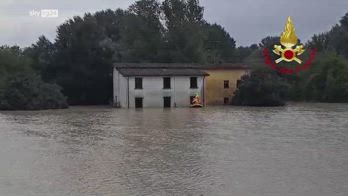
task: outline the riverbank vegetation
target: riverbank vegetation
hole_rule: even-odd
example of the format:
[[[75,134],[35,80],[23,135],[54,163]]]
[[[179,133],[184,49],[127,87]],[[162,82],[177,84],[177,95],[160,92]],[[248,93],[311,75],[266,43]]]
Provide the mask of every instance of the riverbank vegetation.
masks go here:
[[[0,109],[5,110],[31,110],[54,109],[59,109],[68,107],[66,99],[61,92],[61,88],[55,84],[46,83],[42,81],[40,77],[34,74],[30,73],[20,73],[14,75],[10,77],[4,82],[2,90],[0,94]]]
[[[278,76],[275,72],[268,70],[260,70],[256,71],[252,71],[250,74],[242,76],[241,81],[239,88],[235,91],[234,95],[232,102],[233,105],[250,106],[281,106],[285,105],[285,102],[289,86],[287,82],[282,78]]]
[[[306,43],[307,53],[302,56],[303,59],[308,58],[308,52],[309,48],[315,48],[317,52],[315,59],[309,69],[291,75],[279,74],[265,66],[264,60],[262,56],[262,48],[267,48],[271,49],[273,45],[279,43],[279,37],[267,37],[262,40],[257,49],[253,50],[251,54],[243,61],[252,67],[250,76],[243,78],[241,84],[235,93],[233,104],[237,105],[278,106],[284,105],[285,101],[299,101],[322,102],[348,102],[348,44],[348,13],[340,20],[340,24],[335,25],[329,32],[315,35]],[[270,52],[272,60],[278,58]],[[272,100],[271,103],[262,101],[264,100]],[[261,91],[269,93],[256,94]],[[268,73],[266,78],[264,72]],[[286,66],[284,63],[279,66]]]
[[[108,104],[112,98],[112,64],[116,62],[145,62],[214,64],[227,62],[232,63],[244,62],[252,67],[252,75],[244,77],[233,102],[240,105],[283,105],[286,100],[338,102],[348,102],[347,82],[348,34],[348,13],[343,17],[339,24],[335,26],[328,32],[314,36],[305,46],[318,48],[318,58],[309,70],[293,76],[286,76],[274,73],[266,68],[262,61],[261,48],[280,42],[278,37],[269,37],[262,40],[260,44],[236,47],[236,42],[221,25],[208,23],[203,17],[204,8],[200,6],[198,0],[165,0],[161,2],[154,0],[140,0],[131,5],[128,9],[107,10],[99,11],[93,14],[87,13],[83,16],[75,16],[57,27],[57,35],[53,43],[43,36],[39,37],[37,42],[25,49],[3,46],[0,52],[0,108],[5,109],[35,109],[58,108],[66,107],[66,100],[70,104]]]
[[[67,104],[66,97],[61,92],[61,87],[55,84],[47,83],[41,80],[40,76],[36,74],[32,67],[32,59],[24,55],[22,50],[17,47],[0,47],[0,76],[1,74],[0,83],[0,110],[27,110],[50,109],[67,108]]]

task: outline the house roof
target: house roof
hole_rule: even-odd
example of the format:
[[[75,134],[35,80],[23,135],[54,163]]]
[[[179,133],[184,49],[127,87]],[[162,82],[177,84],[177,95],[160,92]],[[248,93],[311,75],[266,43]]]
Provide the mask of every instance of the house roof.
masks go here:
[[[243,64],[239,64],[225,63],[221,63],[223,64],[219,64],[207,65],[203,66],[203,69],[210,70],[215,70],[219,69],[217,70],[223,69],[227,70],[236,69],[250,69],[250,66]]]
[[[115,62],[114,67],[118,69],[123,68],[136,68],[147,69],[152,68],[156,69],[161,68],[165,68],[176,69],[174,68],[181,69],[185,68],[188,69],[238,69],[250,69],[250,67],[244,64],[240,64],[236,63],[235,64],[231,63],[211,64],[205,65],[199,64],[179,63],[116,63]]]
[[[222,64],[208,65],[196,64],[174,63],[115,63],[114,66],[123,76],[208,76],[209,74],[203,71],[205,70],[226,69],[249,69],[249,67],[245,65],[239,64]]]
[[[179,69],[175,68],[176,69],[168,68],[118,68],[118,70],[122,75],[127,77],[130,76],[208,76],[209,74],[199,69],[190,69],[184,68]]]
[[[202,65],[198,64],[172,63],[115,63],[114,65],[116,69],[125,68],[130,68],[149,69],[162,69],[160,68],[180,69],[184,68],[191,69],[201,69],[202,67]]]

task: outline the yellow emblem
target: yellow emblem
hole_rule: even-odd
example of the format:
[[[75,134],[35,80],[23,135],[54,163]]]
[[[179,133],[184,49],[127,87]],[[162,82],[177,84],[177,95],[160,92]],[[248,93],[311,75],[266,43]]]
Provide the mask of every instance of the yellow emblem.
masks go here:
[[[284,30],[282,33],[280,37],[280,41],[281,45],[274,45],[274,49],[273,52],[281,57],[274,62],[279,63],[282,61],[290,62],[295,61],[300,64],[303,62],[297,57],[297,56],[302,54],[305,50],[303,49],[303,45],[296,45],[298,41],[295,31],[295,29],[292,23],[290,16],[288,16],[286,24]],[[294,48],[292,47],[297,46]]]

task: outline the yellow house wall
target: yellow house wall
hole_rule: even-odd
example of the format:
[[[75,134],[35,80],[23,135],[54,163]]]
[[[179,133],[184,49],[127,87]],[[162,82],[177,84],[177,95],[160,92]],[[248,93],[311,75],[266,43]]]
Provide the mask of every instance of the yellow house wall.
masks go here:
[[[224,103],[224,98],[228,96],[229,100],[230,102],[236,89],[237,82],[241,77],[243,75],[247,73],[247,70],[241,69],[236,69],[230,70],[226,69],[223,69],[219,70],[204,70],[210,75],[206,77],[205,90],[205,103],[208,105],[223,105]],[[224,80],[229,80],[229,88],[225,89],[224,86]]]

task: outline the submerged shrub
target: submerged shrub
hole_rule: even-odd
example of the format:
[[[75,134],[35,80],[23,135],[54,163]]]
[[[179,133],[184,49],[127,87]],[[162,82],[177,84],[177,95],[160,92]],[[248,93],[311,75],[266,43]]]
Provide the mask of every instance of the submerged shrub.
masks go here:
[[[268,71],[252,71],[251,73],[242,77],[241,82],[238,88],[235,92],[235,96],[232,100],[232,105],[251,106],[281,106],[285,105],[286,97],[287,97],[288,85],[284,80],[284,79],[280,77],[275,73]]]
[[[40,77],[34,74],[30,73],[21,73],[9,76],[5,81],[0,90],[0,109],[5,110],[30,110],[53,109],[66,108],[68,107],[67,103],[66,98],[61,92],[61,87],[55,84],[51,84],[43,82]]]

